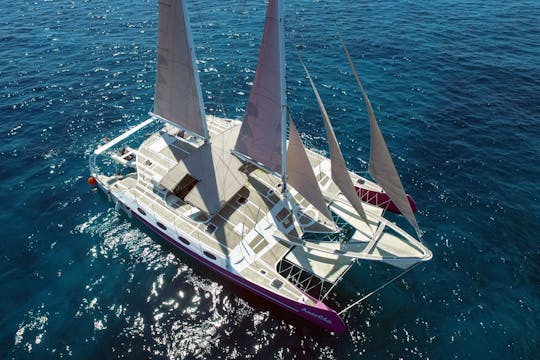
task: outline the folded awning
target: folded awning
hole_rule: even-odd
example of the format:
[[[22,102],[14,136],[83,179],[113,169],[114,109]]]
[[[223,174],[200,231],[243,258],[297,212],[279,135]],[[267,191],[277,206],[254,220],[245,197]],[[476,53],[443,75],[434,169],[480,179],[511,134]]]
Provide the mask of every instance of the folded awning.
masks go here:
[[[189,155],[183,159],[162,178],[160,185],[173,192],[181,180],[188,174],[199,182],[185,196],[184,200],[201,210],[210,214],[214,214],[233,196],[244,186],[247,181],[246,175],[238,170],[242,164],[238,158],[230,153],[236,141],[240,127],[239,125],[231,128],[222,133],[212,136],[209,143],[203,145],[196,149]]]

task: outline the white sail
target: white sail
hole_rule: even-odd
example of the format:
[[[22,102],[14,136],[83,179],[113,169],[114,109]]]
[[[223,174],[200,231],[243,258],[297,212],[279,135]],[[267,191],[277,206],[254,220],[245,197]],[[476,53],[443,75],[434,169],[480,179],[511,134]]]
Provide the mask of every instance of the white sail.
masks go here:
[[[236,143],[235,150],[276,173],[283,173],[284,143],[283,139],[284,135],[283,126],[286,122],[285,106],[286,102],[285,95],[285,78],[283,62],[284,52],[283,48],[282,19],[278,1],[270,0],[267,9],[264,32],[256,72],[240,134]]]
[[[340,34],[341,42],[346,54],[356,80],[359,86],[368,111],[371,133],[371,147],[369,167],[369,172],[377,182],[385,191],[401,212],[408,220],[415,229],[420,237],[421,231],[418,225],[412,209],[408,200],[399,176],[376,119],[369,99],[357,72],[349,52],[345,44],[343,39]]]
[[[287,153],[287,171],[289,184],[293,187],[323,215],[323,223],[326,227],[334,229],[334,224],[332,216],[328,209],[324,198],[317,181],[300,137],[292,120],[289,127],[290,131]]]
[[[159,0],[158,36],[157,67],[157,78],[155,92],[153,114],[203,138],[207,138],[207,130],[201,92],[190,30],[189,21],[184,0]]]
[[[302,64],[309,80],[318,102],[325,126],[326,130],[330,153],[332,179],[363,220],[369,225],[367,217],[356,192],[345,163],[340,147],[338,143],[327,113],[316,87],[303,61]]]

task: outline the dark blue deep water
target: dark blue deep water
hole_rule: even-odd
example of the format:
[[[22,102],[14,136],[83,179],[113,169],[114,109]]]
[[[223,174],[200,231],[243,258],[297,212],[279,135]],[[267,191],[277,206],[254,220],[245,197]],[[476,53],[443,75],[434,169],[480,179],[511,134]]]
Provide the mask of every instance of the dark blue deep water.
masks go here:
[[[356,359],[360,357],[384,359],[536,359],[540,354],[540,4],[537,0],[287,1],[288,94],[291,110],[307,145],[325,150],[318,108],[296,58],[304,57],[319,87],[351,169],[365,172],[369,155],[368,120],[337,35],[341,31],[351,50],[408,193],[413,194],[419,207],[418,221],[426,232],[425,240],[435,257],[345,315],[350,332],[336,337],[290,316],[228,282],[162,243],[143,226],[114,211],[104,195],[87,187],[88,156],[105,136],[113,137],[144,119],[152,106],[155,60],[157,6],[154,0],[0,1],[0,224],[0,359],[76,358]],[[189,0],[207,112],[241,119],[253,76],[264,17],[264,0],[231,1]],[[369,292],[397,272],[393,269],[363,262],[340,287],[336,301],[343,306],[353,297]]]

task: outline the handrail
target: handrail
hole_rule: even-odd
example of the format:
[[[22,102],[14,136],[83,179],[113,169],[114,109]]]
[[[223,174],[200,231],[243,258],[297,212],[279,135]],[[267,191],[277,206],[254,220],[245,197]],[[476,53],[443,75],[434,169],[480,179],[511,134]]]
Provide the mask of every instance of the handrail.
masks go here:
[[[155,120],[157,119],[153,117],[152,117],[127,131],[121,135],[103,145],[94,151],[94,155],[98,155],[102,153],[106,150],[117,144],[121,141],[132,135],[134,133],[145,127]]]
[[[90,155],[89,160],[89,166],[91,174],[96,174],[96,165],[95,161],[96,157],[115,145],[124,140],[136,132],[153,122],[156,118],[152,117],[125,132],[119,136],[103,145],[99,147]]]

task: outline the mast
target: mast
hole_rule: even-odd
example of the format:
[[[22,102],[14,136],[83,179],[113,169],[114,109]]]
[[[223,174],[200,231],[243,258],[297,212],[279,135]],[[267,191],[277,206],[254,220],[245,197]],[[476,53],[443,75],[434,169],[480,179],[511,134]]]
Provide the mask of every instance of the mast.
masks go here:
[[[189,51],[191,55],[191,60],[193,65],[192,69],[194,76],[197,93],[199,99],[199,103],[200,113],[202,118],[203,136],[206,141],[209,137],[205,111],[202,94],[202,92],[198,70],[193,41],[190,21],[188,11],[187,13],[186,1],[182,0],[183,11],[185,15],[186,31],[188,41]]]
[[[287,189],[287,123],[288,125],[287,116],[287,108],[286,85],[286,64],[285,45],[284,32],[285,34],[284,25],[284,15],[283,2],[282,0],[278,0],[279,32],[279,46],[280,78],[281,92],[280,96],[281,100],[281,152],[282,162],[281,166],[282,188],[282,193],[286,195]]]

